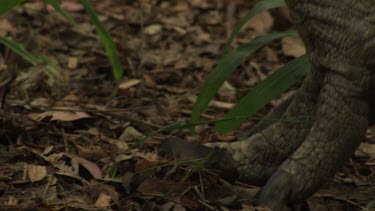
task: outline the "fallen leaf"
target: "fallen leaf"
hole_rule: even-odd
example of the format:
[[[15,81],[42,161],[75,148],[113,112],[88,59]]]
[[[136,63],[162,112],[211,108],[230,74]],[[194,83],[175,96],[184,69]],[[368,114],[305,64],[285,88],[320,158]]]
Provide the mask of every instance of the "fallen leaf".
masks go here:
[[[95,206],[101,208],[106,208],[110,206],[111,204],[112,199],[110,195],[105,191],[102,191],[99,196],[95,203]]]
[[[1,37],[5,37],[9,32],[14,33],[16,32],[16,30],[13,26],[9,20],[4,18],[5,19],[0,19],[0,35]]]
[[[299,57],[305,54],[306,52],[306,50],[302,40],[298,37],[286,37],[282,38],[282,49],[285,55],[287,56],[296,57],[294,58]]]
[[[361,143],[358,149],[356,150],[355,155],[359,157],[370,157],[370,159],[375,159],[375,144],[367,143]]]
[[[120,135],[119,139],[123,141],[129,142],[134,141],[141,139],[144,135],[138,131],[138,130],[131,126],[127,126],[129,127],[126,127],[122,134]]]
[[[60,5],[62,9],[63,9],[69,12],[78,12],[83,10],[84,9],[82,4],[70,1],[63,1]],[[54,12],[55,10],[55,8],[50,5],[49,6],[48,4],[47,9],[50,12]]]
[[[77,111],[46,111],[46,112],[34,114],[29,114],[28,117],[36,121],[42,121],[46,119],[46,118],[50,118],[49,121],[63,121],[67,122],[74,121],[87,118],[91,118],[91,116],[85,112]]]
[[[154,35],[160,33],[162,30],[162,26],[159,24],[151,24],[153,25],[146,26],[144,29],[144,33],[148,35]]]
[[[33,182],[40,181],[47,177],[47,171],[46,166],[34,165],[25,165],[25,171],[27,172],[27,176],[30,181]]]
[[[119,88],[119,89],[124,90],[129,89],[129,88],[137,85],[141,83],[141,80],[137,79],[131,79],[129,80],[128,80],[124,82],[120,83]]]
[[[68,62],[67,66],[69,69],[73,69],[77,68],[78,64],[78,57],[70,57],[68,58]]]
[[[96,179],[102,179],[103,177],[103,175],[99,167],[94,163],[90,161],[76,155],[67,153],[63,153],[65,156],[75,160],[86,169],[89,171],[92,176]]]
[[[255,16],[247,22],[245,27],[249,27],[253,29],[257,34],[264,34],[270,31],[272,28],[274,21],[274,20],[272,16],[269,11],[264,11],[266,12],[262,12]]]

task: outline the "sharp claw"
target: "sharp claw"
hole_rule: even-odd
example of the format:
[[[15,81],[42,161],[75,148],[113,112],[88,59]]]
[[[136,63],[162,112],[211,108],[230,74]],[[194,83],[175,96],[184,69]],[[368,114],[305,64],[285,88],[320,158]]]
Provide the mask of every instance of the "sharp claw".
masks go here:
[[[279,169],[272,175],[266,184],[261,193],[259,202],[276,211],[285,210],[287,206],[286,206],[288,201],[288,197],[292,188],[292,181],[291,176],[286,173],[280,169]]]

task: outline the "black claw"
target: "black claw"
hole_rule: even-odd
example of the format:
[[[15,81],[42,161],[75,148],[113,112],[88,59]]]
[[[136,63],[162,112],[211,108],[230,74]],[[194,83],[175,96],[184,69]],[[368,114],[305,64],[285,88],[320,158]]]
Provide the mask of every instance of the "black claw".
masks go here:
[[[279,211],[284,210],[286,209],[288,201],[288,197],[291,191],[292,187],[292,181],[291,176],[279,169],[272,175],[261,192],[259,201],[263,204],[275,211]]]

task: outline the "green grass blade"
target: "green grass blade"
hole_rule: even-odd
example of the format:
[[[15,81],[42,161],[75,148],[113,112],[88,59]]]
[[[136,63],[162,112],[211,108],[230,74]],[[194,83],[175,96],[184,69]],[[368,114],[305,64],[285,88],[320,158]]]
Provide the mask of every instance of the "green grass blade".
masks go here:
[[[219,122],[215,125],[214,129],[222,133],[227,133],[231,131],[247,118],[252,115],[265,105],[285,91],[307,74],[311,67],[306,54],[290,62],[286,65],[281,68],[259,84],[236,104],[234,108],[227,113],[224,119],[228,118],[232,120],[228,121],[223,121]]]
[[[91,20],[94,24],[103,44],[105,48],[107,56],[109,59],[111,64],[114,77],[116,81],[116,85],[118,86],[119,82],[123,75],[123,71],[117,51],[116,47],[109,34],[105,29],[100,22],[91,5],[88,0],[80,0],[84,7]]]
[[[32,54],[28,51],[26,49],[23,45],[9,39],[8,38],[0,37],[0,43],[2,44],[31,64],[33,66],[37,66],[43,64],[45,67],[45,73],[52,78],[60,80],[59,79],[59,74],[61,70],[60,66],[59,66],[53,62],[48,58],[42,55],[34,55]]]
[[[274,8],[285,6],[285,4],[284,0],[262,0],[255,5],[239,22],[234,28],[224,47],[223,51],[223,55],[225,55],[230,50],[230,46],[235,37],[240,31],[241,29],[246,23],[249,20],[253,17],[261,12]]]
[[[60,3],[56,0],[44,0],[45,2],[49,4],[53,7],[54,7],[56,11],[60,13],[64,18],[68,20],[70,24],[75,25],[76,25],[75,21],[74,20],[66,11],[61,8]]]
[[[0,0],[0,15],[1,15],[7,12],[16,6],[25,1],[23,0]]]
[[[216,93],[222,84],[239,65],[245,58],[260,48],[276,39],[278,39],[287,36],[293,36],[298,35],[294,32],[280,32],[276,33],[273,33],[255,38],[253,41],[234,50],[225,55],[219,62],[215,69],[213,71],[207,78],[198,96],[197,102],[195,104],[193,108],[191,120],[193,123],[199,120],[201,114],[207,107],[209,103],[214,97]]]
[[[0,43],[1,43],[20,56],[34,66],[40,63],[41,61],[40,59],[27,51],[24,47],[24,46],[7,38],[1,37],[0,38]]]

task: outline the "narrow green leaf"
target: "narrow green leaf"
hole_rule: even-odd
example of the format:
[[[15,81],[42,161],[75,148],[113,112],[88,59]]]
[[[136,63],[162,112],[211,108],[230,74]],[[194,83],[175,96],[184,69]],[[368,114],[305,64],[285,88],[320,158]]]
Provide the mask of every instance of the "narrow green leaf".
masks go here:
[[[37,57],[28,52],[24,47],[24,46],[7,38],[1,37],[0,38],[0,43],[1,43],[17,54],[34,66],[41,62],[41,60]]]
[[[219,122],[215,125],[214,129],[222,133],[228,133],[236,127],[242,122],[255,113],[261,108],[285,91],[307,74],[311,67],[306,54],[290,62],[286,65],[281,68],[259,84],[236,104],[234,108],[225,115],[224,119],[228,118],[232,120]]]
[[[43,0],[55,8],[57,12],[59,12],[64,18],[68,20],[70,24],[75,25],[76,25],[75,21],[74,20],[66,11],[61,8],[60,3],[56,0]]]
[[[60,79],[58,77],[61,69],[58,65],[53,62],[48,58],[43,55],[34,55],[27,51],[25,47],[21,44],[14,41],[10,39],[2,37],[0,37],[0,43],[2,44],[31,64],[33,66],[44,65],[46,70],[45,73],[52,78],[56,79]]]
[[[220,87],[223,83],[245,58],[260,48],[274,40],[282,37],[289,36],[293,36],[298,35],[294,32],[277,32],[255,38],[253,41],[234,50],[225,55],[219,62],[215,69],[213,71],[207,78],[198,96],[197,102],[195,104],[193,108],[191,120],[193,123],[199,120],[201,114],[207,107],[209,103],[213,98]]]
[[[88,0],[80,0],[84,7],[91,20],[94,24],[103,44],[105,48],[107,56],[109,59],[111,64],[114,77],[116,81],[116,85],[118,86],[119,82],[123,75],[123,71],[117,51],[116,47],[109,34],[105,29],[100,22],[91,5]]]
[[[0,15],[1,15],[7,12],[16,6],[25,1],[23,0],[0,0]]]
[[[246,23],[249,20],[253,17],[261,12],[274,8],[285,6],[285,4],[284,0],[262,0],[255,5],[239,22],[234,28],[224,47],[223,51],[223,55],[225,55],[230,50],[230,46],[235,37],[240,31],[241,29]]]

